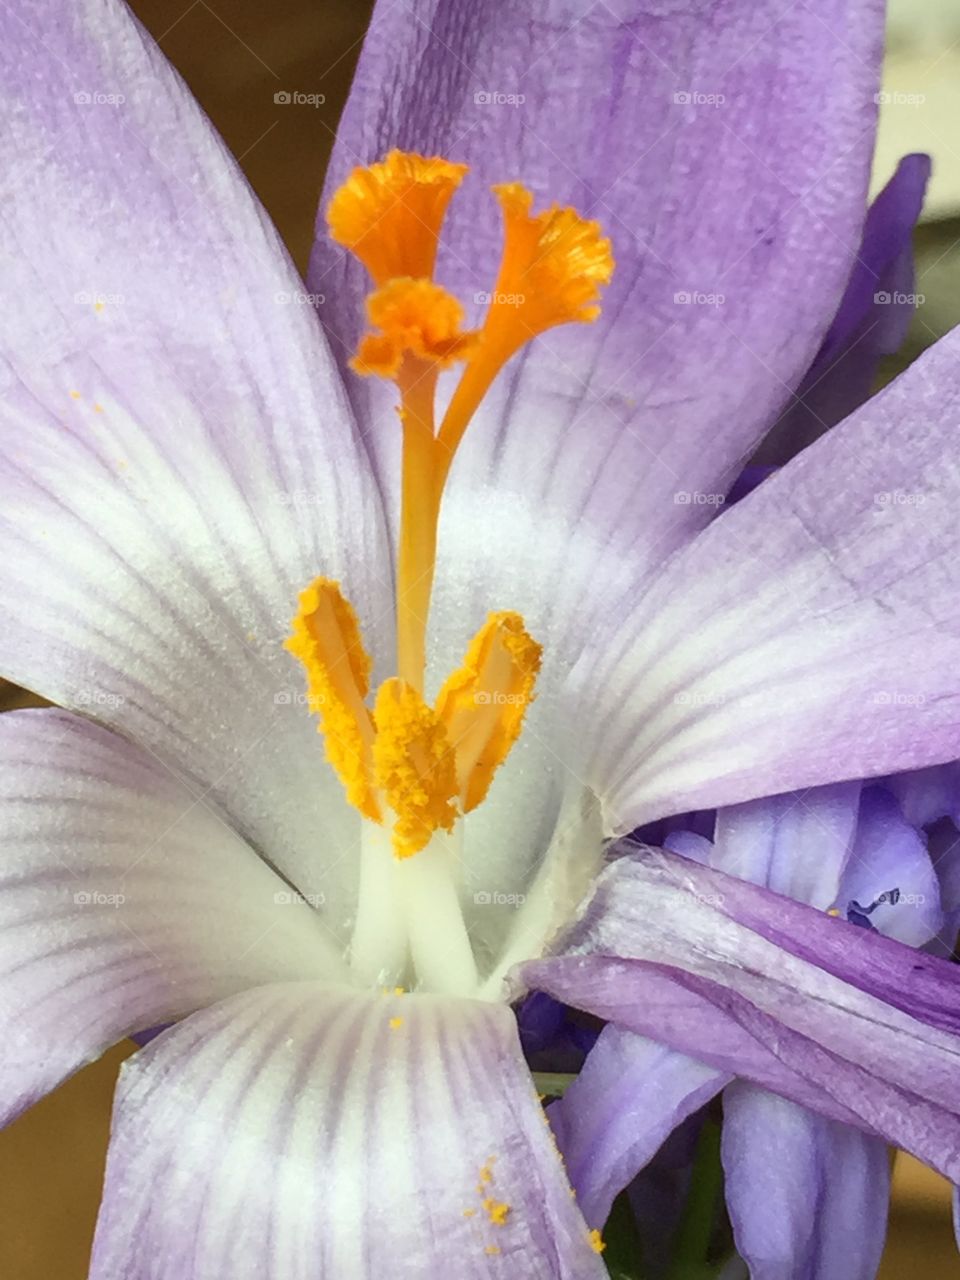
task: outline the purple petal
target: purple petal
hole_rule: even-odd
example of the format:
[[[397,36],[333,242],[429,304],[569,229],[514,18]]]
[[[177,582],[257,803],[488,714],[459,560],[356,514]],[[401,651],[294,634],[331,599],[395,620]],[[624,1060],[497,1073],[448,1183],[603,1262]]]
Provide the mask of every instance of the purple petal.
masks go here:
[[[919,218],[931,167],[930,157],[914,153],[903,158],[893,176],[873,202],[867,216],[860,248],[841,304],[821,348],[797,392],[796,400],[776,425],[762,449],[763,459],[785,461],[855,410],[869,397],[881,357],[898,351],[905,338],[915,310],[915,277],[912,246],[913,229]]]
[[[315,870],[338,857],[348,884],[354,860],[340,855],[356,841],[356,815],[344,805],[302,701],[303,673],[281,646],[300,589],[321,572],[341,579],[379,653],[389,649],[389,568],[378,500],[335,368],[291,262],[232,160],[171,68],[119,0],[23,0],[0,15],[2,224],[0,231],[0,590],[4,603],[0,674],[112,725],[145,744],[222,806],[258,847],[268,849],[303,892],[334,892]]]
[[[613,1025],[607,1025],[577,1079],[547,1111],[581,1210],[590,1226],[603,1227],[615,1198],[653,1157],[671,1132],[721,1090],[731,1077],[693,1059]]]
[[[460,614],[436,620],[440,636],[459,625],[458,645],[495,599],[509,601],[532,623],[552,622],[554,647],[581,643],[610,594],[625,590],[613,569],[627,555],[633,583],[715,513],[742,460],[772,421],[816,353],[849,275],[864,213],[882,24],[876,0],[828,0],[813,9],[767,0],[710,0],[706,4],[653,6],[634,0],[594,5],[552,0],[533,6],[479,0],[419,0],[399,8],[388,1],[377,6],[332,157],[324,201],[355,164],[372,162],[393,146],[470,161],[474,171],[452,205],[438,277],[468,301],[492,287],[501,248],[499,215],[487,186],[516,178],[531,186],[539,203],[570,203],[599,220],[612,239],[618,267],[597,324],[554,329],[515,360],[471,426],[450,479],[437,576],[437,603],[455,595]],[[308,281],[328,299],[321,311],[342,359],[353,351],[367,282],[361,269],[327,240],[322,214]],[[379,428],[391,419],[390,396],[353,377],[349,391],[370,433],[384,490],[396,490],[396,434]]]
[[[381,996],[299,983],[260,987],[192,1016],[124,1064],[118,1089],[102,1206],[94,1248],[90,1280],[181,1280],[187,1276],[228,1276],[233,1280],[311,1280],[320,1275],[353,1280],[450,1280],[602,1280],[606,1272],[573,1199],[522,1058],[512,1013],[505,1006],[422,996]]]
[[[718,811],[715,841],[708,865],[823,910],[833,906],[838,897],[841,877],[856,836],[861,784],[847,783],[758,800]]]
[[[921,946],[940,931],[943,922],[938,881],[924,837],[903,818],[895,798],[879,786],[862,789],[860,783],[844,783],[731,806],[718,811],[715,843],[708,857],[699,856],[696,860],[822,910],[833,908],[846,919],[865,925],[911,946]],[[689,857],[688,850],[671,841],[670,849]]]
[[[906,820],[915,826],[926,826],[943,817],[950,817],[956,824],[960,819],[960,764],[955,761],[914,771],[895,774],[883,782],[893,793],[899,802]]]
[[[518,980],[728,1072],[753,1081],[828,1117],[854,1124],[910,1151],[956,1180],[960,1172],[960,976],[954,966],[760,888],[664,852],[648,849],[618,860],[605,872],[583,918],[557,956],[519,967]]]
[[[884,1245],[890,1182],[887,1144],[855,1129],[818,1116],[786,1100],[740,1081],[725,1089],[722,1146],[726,1199],[738,1252],[749,1263],[751,1280],[874,1280]]]
[[[882,394],[767,480],[668,562],[659,580],[578,666],[573,679],[591,714],[595,759],[588,776],[605,802],[608,829],[627,831],[664,814],[723,805],[809,786],[933,764],[955,757],[960,726],[960,696],[955,675],[960,664],[960,560],[956,553],[955,513],[960,500],[960,470],[953,464],[960,399],[959,330],[937,344]]]
[[[923,946],[942,929],[943,921],[938,880],[924,837],[904,819],[895,799],[881,787],[869,787],[864,790],[861,802],[856,841],[839,886],[837,906],[851,920],[856,912],[865,913],[870,925],[886,936],[915,947]]]
[[[663,847],[686,858],[709,865],[713,856],[714,846],[708,838],[693,832],[681,830],[668,833],[663,842]]]
[[[0,995],[0,1121],[8,1120],[131,1031],[150,1028],[252,984],[343,972],[319,919],[199,798],[147,755],[111,733],[67,712],[28,710],[0,715]]]

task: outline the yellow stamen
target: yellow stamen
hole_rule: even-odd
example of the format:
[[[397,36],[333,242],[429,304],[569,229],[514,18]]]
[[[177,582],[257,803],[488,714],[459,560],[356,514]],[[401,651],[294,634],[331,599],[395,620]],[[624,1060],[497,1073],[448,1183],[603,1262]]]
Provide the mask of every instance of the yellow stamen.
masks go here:
[[[383,161],[366,168],[356,168],[331,199],[326,215],[331,238],[355,253],[379,286],[394,277],[432,277],[439,234],[450,199],[468,171],[468,166],[437,158],[392,150]]]
[[[374,710],[376,733],[373,750],[375,777],[394,815],[393,846],[396,857],[407,858],[425,847],[437,829],[452,830],[457,817],[455,757],[442,723],[417,690],[401,679],[391,677],[379,689]]]
[[[606,1243],[604,1242],[598,1229],[594,1229],[589,1232],[589,1242],[595,1253],[600,1254],[606,1250]]]
[[[461,668],[450,676],[438,695],[436,710],[455,749],[460,802],[464,813],[473,810],[485,797],[497,768],[503,763],[519,734],[541,664],[542,647],[528,635],[519,614],[510,612],[492,613],[472,641]]]
[[[285,646],[300,660],[306,670],[309,708],[319,716],[327,757],[345,788],[348,800],[367,817],[379,822],[380,814],[373,786],[373,722],[364,701],[369,688],[371,661],[363,646],[356,614],[335,581],[320,577],[299,594],[299,610],[292,623],[293,631]]]
[[[481,335],[482,340],[451,400],[439,432],[445,475],[470,419],[505,362],[528,341],[552,327],[571,322],[591,323],[599,316],[599,287],[610,282],[614,267],[611,244],[596,221],[585,219],[572,208],[554,205],[538,214],[532,214],[533,194],[518,182],[493,187],[504,214],[504,248],[497,280]]]
[[[477,346],[477,334],[462,330],[464,315],[462,307],[455,297],[440,286],[425,278],[394,278],[367,297],[366,309],[370,324],[382,332],[365,334],[350,365],[359,373],[393,379],[399,377],[405,357],[412,357],[426,366],[446,368],[456,361],[465,360]],[[413,371],[420,377],[429,370],[424,368]]]

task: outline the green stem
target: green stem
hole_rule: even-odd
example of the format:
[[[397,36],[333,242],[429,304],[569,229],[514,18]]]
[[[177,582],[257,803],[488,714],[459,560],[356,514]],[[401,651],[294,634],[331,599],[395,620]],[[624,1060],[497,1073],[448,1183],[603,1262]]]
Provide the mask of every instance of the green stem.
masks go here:
[[[707,1260],[714,1227],[716,1206],[723,1187],[723,1174],[720,1156],[720,1126],[709,1118],[704,1124],[698,1140],[689,1193],[677,1233],[674,1254],[668,1280],[707,1280],[714,1272]]]
[[[576,1074],[544,1072],[533,1071],[532,1074],[536,1088],[539,1094],[545,1097],[562,1097],[568,1087],[578,1078]]]

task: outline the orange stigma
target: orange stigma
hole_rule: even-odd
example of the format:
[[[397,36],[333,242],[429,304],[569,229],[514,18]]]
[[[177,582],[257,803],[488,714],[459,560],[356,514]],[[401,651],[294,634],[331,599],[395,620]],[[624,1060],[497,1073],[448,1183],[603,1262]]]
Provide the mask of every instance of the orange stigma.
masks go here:
[[[363,261],[378,287],[366,301],[372,330],[364,335],[352,363],[358,373],[391,379],[398,385],[403,435],[401,526],[397,579],[397,667],[401,678],[422,689],[425,666],[425,638],[436,556],[436,533],[446,476],[467,426],[503,365],[527,342],[552,327],[570,322],[589,323],[598,317],[600,289],[610,281],[614,265],[611,246],[598,224],[558,204],[533,214],[533,193],[517,182],[492,187],[503,213],[504,247],[488,311],[479,334],[463,330],[463,310],[453,296],[431,280],[446,207],[468,169],[445,159],[391,151],[383,162],[355,170],[331,200],[327,215],[332,237]],[[466,365],[438,428],[434,417],[438,373],[459,361]]]
[[[327,210],[327,222],[332,239],[350,250],[363,263],[378,286],[396,277],[425,278],[432,277],[440,231],[450,200],[469,168],[438,157],[429,158],[393,149],[379,164],[355,168],[343,185],[334,193]]]

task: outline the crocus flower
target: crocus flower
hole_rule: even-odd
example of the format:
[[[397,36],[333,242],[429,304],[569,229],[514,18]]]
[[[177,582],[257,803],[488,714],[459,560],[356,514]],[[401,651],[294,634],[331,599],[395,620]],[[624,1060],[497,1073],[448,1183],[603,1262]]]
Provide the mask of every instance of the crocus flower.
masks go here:
[[[525,1067],[504,980],[525,981],[689,1053],[706,1034],[730,1071],[839,1120],[856,1119],[954,1169],[958,988],[950,968],[848,924],[668,854],[622,860],[605,874],[564,954],[545,954],[602,866],[604,840],[659,816],[949,760],[956,744],[955,340],[950,338],[885,394],[715,521],[716,505],[815,356],[849,275],[864,205],[882,14],[874,3],[720,3],[653,14],[647,4],[517,6],[426,0],[376,13],[338,140],[308,292],[320,295],[333,354],[274,233],[173,72],[116,0],[21,1],[3,14],[4,259],[1,672],[61,706],[1,718],[3,1116],[14,1115],[122,1035],[178,1019],[123,1069],[92,1267],[95,1280],[143,1277],[602,1276],[601,1243],[572,1197]],[[459,360],[464,377],[432,424],[434,377]],[[493,294],[481,325],[464,321],[458,301]],[[920,648],[907,706],[875,696],[901,687]],[[810,954],[834,966],[827,999]],[[894,487],[924,501],[880,503]]]
[[[759,1280],[842,1277],[873,1280],[884,1245],[889,1187],[887,1143],[867,1131],[816,1112],[614,1025],[606,1028],[566,1097],[550,1106],[551,1121],[587,1217],[605,1218],[612,1196],[651,1159],[672,1124],[681,1125],[713,1096],[723,1096],[722,1155],[726,1201],[739,1253]],[[944,923],[938,876],[921,831],[905,820],[894,795],[884,787],[846,783],[734,806],[718,812],[713,840],[682,830],[667,837],[668,847],[690,859],[769,888],[859,927],[919,948],[936,937]]]

